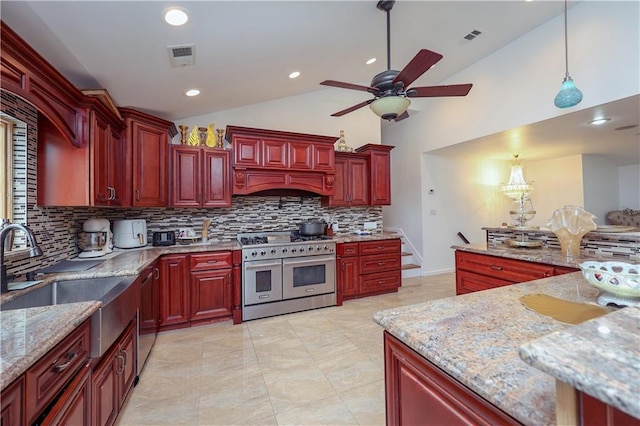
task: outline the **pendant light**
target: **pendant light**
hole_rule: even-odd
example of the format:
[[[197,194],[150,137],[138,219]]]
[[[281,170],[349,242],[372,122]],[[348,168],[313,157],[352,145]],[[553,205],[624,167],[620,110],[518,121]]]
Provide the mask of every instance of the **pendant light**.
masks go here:
[[[565,0],[564,11],[564,26],[565,34],[564,32],[565,42],[565,68],[566,70],[565,77],[562,83],[561,89],[554,99],[555,106],[559,108],[567,108],[572,107],[581,102],[583,95],[581,91],[576,87],[568,71],[568,52],[567,29],[567,8],[568,0]]]

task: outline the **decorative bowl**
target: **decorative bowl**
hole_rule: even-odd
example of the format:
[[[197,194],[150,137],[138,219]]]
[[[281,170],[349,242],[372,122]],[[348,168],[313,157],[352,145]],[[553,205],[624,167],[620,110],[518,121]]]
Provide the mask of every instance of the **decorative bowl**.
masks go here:
[[[579,264],[585,279],[592,285],[600,289],[618,296],[636,298],[640,297],[640,265],[636,265],[627,263],[614,261],[606,262],[587,261]]]

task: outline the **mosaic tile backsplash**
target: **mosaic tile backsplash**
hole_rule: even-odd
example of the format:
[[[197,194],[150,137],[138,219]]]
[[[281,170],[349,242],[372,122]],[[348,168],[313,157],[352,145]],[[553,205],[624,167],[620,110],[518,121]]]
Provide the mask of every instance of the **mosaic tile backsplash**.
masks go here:
[[[144,219],[147,223],[149,242],[154,231],[167,230],[176,231],[180,228],[190,227],[200,234],[204,219],[210,219],[209,239],[219,241],[234,240],[237,233],[296,229],[299,222],[312,219],[324,219],[340,225],[340,232],[351,232],[363,229],[364,222],[376,222],[378,230],[382,230],[382,207],[337,208],[323,207],[319,196],[307,197],[283,197],[273,196],[264,197],[256,196],[232,197],[232,207],[219,209],[193,209],[151,208],[137,209],[40,207],[36,205],[36,185],[37,113],[31,105],[2,90],[0,108],[4,112],[27,123],[27,224],[33,231],[45,255],[35,258],[11,255],[5,259],[9,274],[19,274],[44,267],[77,255],[79,251],[76,245],[76,233],[82,229],[82,223],[88,218],[105,218],[111,221],[121,219]]]

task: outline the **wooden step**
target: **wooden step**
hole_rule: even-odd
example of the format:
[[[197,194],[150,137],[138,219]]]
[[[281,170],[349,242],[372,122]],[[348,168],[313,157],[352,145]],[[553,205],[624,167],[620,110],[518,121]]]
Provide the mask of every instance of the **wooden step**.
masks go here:
[[[401,256],[411,256],[414,255],[410,252],[403,252],[405,251],[401,252]]]
[[[404,270],[406,270],[420,268],[420,266],[415,264],[404,264],[406,265],[401,265],[401,269]]]

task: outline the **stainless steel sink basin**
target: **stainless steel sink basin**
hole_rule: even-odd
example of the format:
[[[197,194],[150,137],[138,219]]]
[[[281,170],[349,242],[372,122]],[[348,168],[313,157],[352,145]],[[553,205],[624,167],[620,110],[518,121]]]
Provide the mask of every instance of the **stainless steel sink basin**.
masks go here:
[[[90,301],[102,301],[102,307],[91,316],[91,356],[95,358],[102,356],[124,330],[136,313],[140,304],[140,287],[136,276],[126,276],[124,277],[116,277],[94,278],[53,282],[29,292],[1,305],[0,310],[9,310]]]

